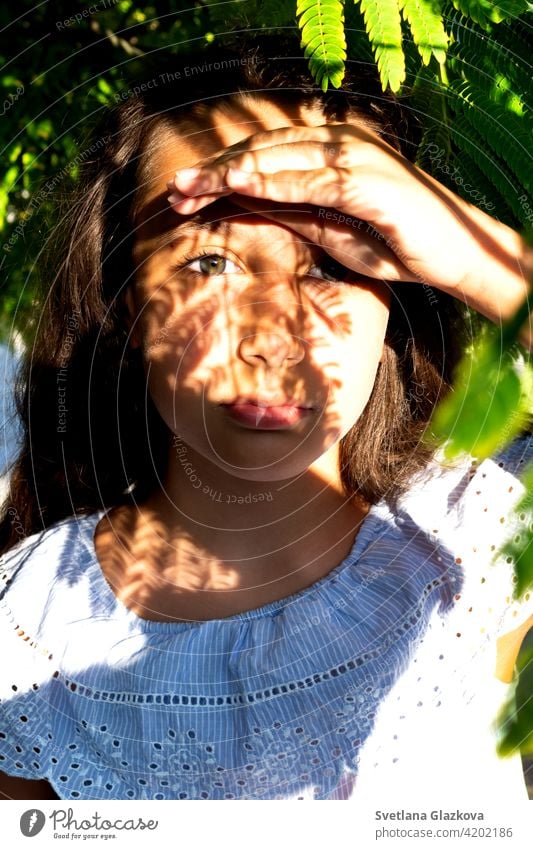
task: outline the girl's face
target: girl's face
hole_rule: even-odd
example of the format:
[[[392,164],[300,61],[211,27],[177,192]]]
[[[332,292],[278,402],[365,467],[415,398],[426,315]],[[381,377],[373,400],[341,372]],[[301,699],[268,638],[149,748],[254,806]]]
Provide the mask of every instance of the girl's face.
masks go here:
[[[329,449],[335,453],[337,444],[359,418],[369,398],[382,353],[389,309],[387,285],[376,279],[361,278],[331,261],[317,246],[305,242],[291,230],[239,207],[229,195],[190,217],[180,216],[168,206],[166,183],[178,169],[190,166],[259,131],[294,125],[315,126],[326,123],[322,114],[305,108],[277,106],[272,101],[248,97],[244,103],[207,110],[203,116],[180,123],[179,131],[160,130],[151,147],[154,152],[145,164],[145,182],[140,188],[134,257],[136,278],[126,297],[132,318],[131,343],[142,348],[150,395],[169,430],[223,471],[244,479],[260,481],[287,479],[313,467]]]

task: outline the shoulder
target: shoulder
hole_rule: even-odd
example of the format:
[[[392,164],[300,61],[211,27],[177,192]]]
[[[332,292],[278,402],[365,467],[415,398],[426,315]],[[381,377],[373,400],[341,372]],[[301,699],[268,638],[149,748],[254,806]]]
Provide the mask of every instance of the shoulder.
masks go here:
[[[69,517],[23,540],[0,556],[0,615],[3,628],[15,625],[29,634],[42,634],[45,622],[51,620],[63,611],[61,618],[65,618],[69,609],[65,605],[65,592],[69,594],[69,607],[75,597],[85,593],[88,573],[94,560],[93,534],[98,514]]]
[[[96,513],[70,516],[28,537],[22,538],[17,544],[0,555],[0,566],[3,572],[11,581],[24,571],[28,572],[29,564],[33,567],[38,563],[43,569],[52,564],[52,568],[60,569],[62,565],[72,559],[72,555],[80,553],[84,549],[90,548],[91,539],[97,519],[101,515],[101,511]]]

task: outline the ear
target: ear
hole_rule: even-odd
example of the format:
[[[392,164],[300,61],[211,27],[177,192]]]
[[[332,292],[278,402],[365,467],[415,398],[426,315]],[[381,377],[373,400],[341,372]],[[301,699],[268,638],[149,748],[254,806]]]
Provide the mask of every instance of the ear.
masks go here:
[[[126,291],[123,298],[124,306],[124,318],[129,334],[129,346],[133,349],[141,347],[141,341],[139,333],[137,318],[137,310],[132,286],[129,286]]]

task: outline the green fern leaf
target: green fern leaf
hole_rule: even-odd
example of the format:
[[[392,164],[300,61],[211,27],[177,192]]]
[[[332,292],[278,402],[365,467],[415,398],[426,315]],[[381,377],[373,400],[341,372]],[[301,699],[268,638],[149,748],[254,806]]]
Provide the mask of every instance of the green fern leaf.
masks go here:
[[[525,97],[530,87],[530,81],[524,86],[524,79],[518,84],[519,71],[500,58],[495,63],[487,56],[474,54],[466,48],[454,45],[449,54],[454,71],[459,75],[485,90],[490,96],[493,101],[505,109],[520,117],[524,116],[529,107]]]
[[[484,139],[464,117],[460,115],[454,119],[451,129],[452,138],[459,151],[467,153],[505,199],[513,214],[520,221],[524,221],[525,211],[518,200],[522,192],[516,179],[509,170],[503,161],[488,148]]]
[[[497,69],[511,81],[513,90],[523,97],[529,92],[531,84],[531,69],[530,58],[533,47],[525,43],[518,33],[512,32],[510,26],[505,23],[493,28],[492,33],[487,33],[477,26],[469,22],[460,13],[454,12],[449,21],[449,27],[452,40],[448,53],[448,58],[452,66],[457,65],[456,70],[466,78],[470,78],[472,69],[481,68],[489,74]]]
[[[433,54],[439,63],[443,64],[446,59],[446,54],[449,38],[444,28],[441,9],[438,0],[399,0],[399,5],[403,18],[408,22],[415,43],[422,59],[424,65],[428,65]]]
[[[399,90],[405,78],[405,60],[402,45],[402,38],[401,19],[397,0],[359,0],[361,10],[364,16],[365,26],[377,64],[384,91],[389,86],[394,93]]]
[[[504,109],[490,99],[483,90],[469,82],[457,81],[450,85],[450,89],[455,93],[454,108],[463,115],[482,136],[484,146],[489,145],[495,152],[509,167],[526,191],[530,191],[532,179],[530,158],[531,136],[518,116]]]
[[[416,164],[431,171],[431,167],[427,166],[427,161],[436,150],[442,151],[442,155],[447,160],[451,151],[451,144],[449,127],[448,104],[449,94],[447,86],[442,82],[438,70],[432,67],[420,66],[420,57],[418,56],[419,67],[412,86],[410,100],[413,108],[419,116],[423,127],[423,134],[417,150]]]
[[[448,22],[452,42],[448,51],[448,64],[452,73],[463,78],[474,82],[488,92],[494,100],[520,116],[528,107],[527,96],[531,89],[531,69],[530,58],[533,46],[525,42],[515,28],[506,23],[492,27],[491,32],[486,32],[454,10]]]
[[[494,3],[493,0],[453,0],[453,4],[456,9],[475,22],[484,28],[488,28],[491,22],[498,23],[510,18],[514,18],[527,11],[529,5],[527,0],[498,0],[498,3]]]
[[[531,27],[530,14],[528,13],[505,22],[501,25],[495,27],[491,27],[491,38],[503,47],[507,48],[510,54],[525,67],[531,67],[531,56],[533,48],[533,41],[531,31]]]
[[[375,63],[370,43],[366,32],[363,15],[359,6],[354,2],[349,2],[345,7],[345,29],[347,44],[347,54],[349,58],[360,62],[364,62],[373,67]]]
[[[338,0],[298,0],[296,11],[299,27],[301,31],[301,45],[304,49],[304,55],[309,61],[309,69],[316,82],[326,91],[329,83],[338,88],[341,84],[344,77],[346,53],[346,45],[344,31],[344,23],[343,4]]]

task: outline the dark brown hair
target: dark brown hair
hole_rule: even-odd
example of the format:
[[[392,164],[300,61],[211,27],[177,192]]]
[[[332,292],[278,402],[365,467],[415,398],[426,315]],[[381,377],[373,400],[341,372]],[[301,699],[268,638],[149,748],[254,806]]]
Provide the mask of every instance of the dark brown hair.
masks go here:
[[[162,59],[159,53],[152,73],[145,70],[144,81],[129,84],[103,116],[85,144],[79,179],[73,196],[58,207],[58,222],[44,257],[39,258],[40,290],[33,345],[29,345],[17,382],[17,404],[24,431],[23,445],[11,469],[10,492],[0,517],[0,551],[70,515],[85,513],[147,497],[163,477],[169,434],[148,395],[140,351],[129,346],[123,293],[133,278],[132,243],[133,202],[149,141],[160,126],[173,126],[178,119],[207,104],[228,100],[238,92],[261,92],[311,106],[319,104],[327,120],[343,120],[355,114],[372,124],[383,137],[411,159],[418,140],[418,122],[398,99],[383,93],[372,68],[350,61],[343,89],[323,92],[311,80],[297,41],[255,37],[253,47],[211,48],[192,57]],[[447,388],[461,347],[460,317],[453,299],[420,284],[394,285],[384,358],[369,402],[361,418],[341,443],[341,474],[347,495],[359,493],[370,502],[402,493],[414,473],[425,465],[433,452],[421,439],[435,404]]]

